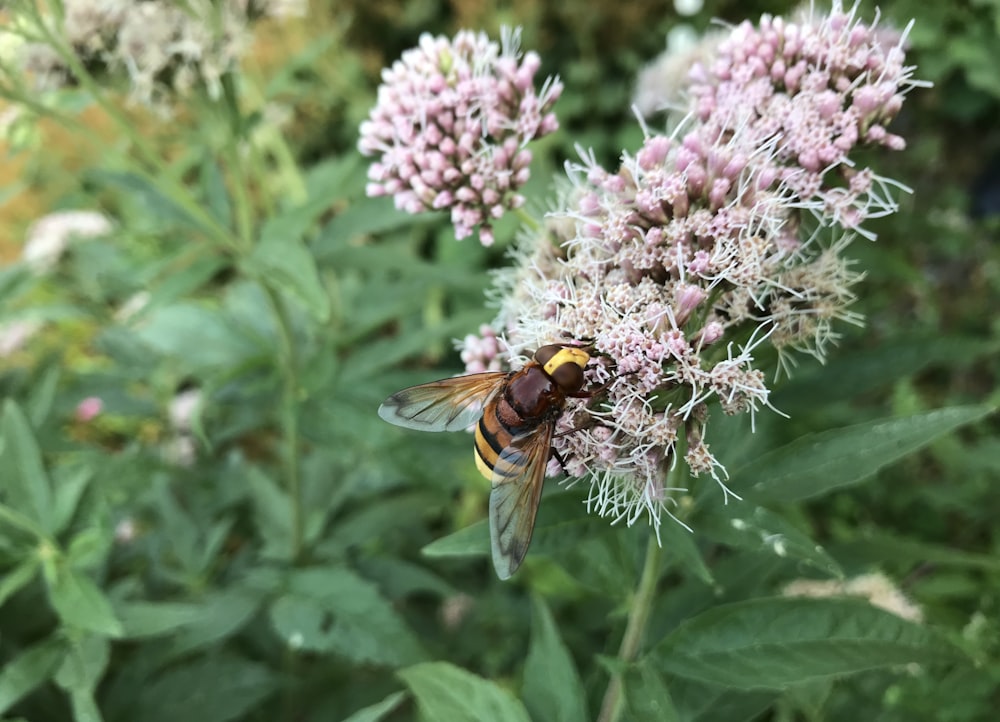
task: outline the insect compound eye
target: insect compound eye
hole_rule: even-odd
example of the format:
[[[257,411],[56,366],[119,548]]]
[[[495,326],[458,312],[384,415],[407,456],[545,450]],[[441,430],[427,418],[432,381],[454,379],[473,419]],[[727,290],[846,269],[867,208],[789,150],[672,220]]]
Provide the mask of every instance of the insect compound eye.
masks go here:
[[[584,385],[584,377],[583,368],[575,362],[569,362],[563,363],[556,367],[550,375],[557,385],[565,391],[570,392],[578,391]]]
[[[550,344],[541,347],[534,353],[534,360],[541,365],[544,366],[564,347],[558,344]]]

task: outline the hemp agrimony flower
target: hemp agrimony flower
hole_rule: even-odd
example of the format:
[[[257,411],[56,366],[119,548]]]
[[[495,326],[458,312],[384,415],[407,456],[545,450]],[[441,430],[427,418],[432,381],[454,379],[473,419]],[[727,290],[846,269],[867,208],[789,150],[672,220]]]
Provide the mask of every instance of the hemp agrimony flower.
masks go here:
[[[16,32],[31,40],[20,46],[20,65],[40,90],[75,84],[70,57],[94,74],[111,77],[128,76],[131,100],[167,112],[172,96],[187,94],[197,86],[213,99],[221,96],[222,77],[236,67],[249,45],[249,25],[254,19],[265,16],[284,17],[304,13],[305,3],[292,0],[223,0],[187,0],[183,3],[166,0],[63,0],[60,15],[18,13],[17,2],[13,8]],[[45,33],[56,35],[57,43],[52,43]]]
[[[786,368],[795,349],[823,359],[837,320],[857,323],[861,318],[847,309],[854,297],[850,288],[861,276],[841,254],[865,219],[896,210],[888,190],[894,183],[856,165],[850,154],[864,144],[902,149],[902,140],[885,129],[914,83],[904,60],[902,36],[863,25],[837,2],[829,16],[808,15],[795,24],[766,16],[756,26],[746,22],[719,39],[713,58],[693,66],[686,90],[691,110],[670,136],[648,132],[640,150],[624,154],[618,171],[608,172],[582,151],[583,161],[569,166],[569,182],[548,233],[528,238],[515,252],[515,265],[498,278],[499,315],[492,326],[507,347],[501,349],[487,338],[466,340],[463,355],[472,371],[492,366],[495,360],[514,367],[524,362],[522,352],[555,342],[586,343],[596,358],[587,369],[589,383],[608,387],[598,401],[570,401],[553,442],[566,475],[590,480],[589,508],[630,524],[647,515],[656,529],[672,498],[665,474],[683,460],[692,476],[711,475],[728,495],[725,469],[708,447],[707,432],[712,407],[730,415],[755,412],[768,405],[769,389],[754,352],[766,342],[776,348]],[[486,358],[483,351],[498,347],[497,358]]]
[[[397,209],[415,214],[426,210],[449,209],[457,239],[468,237],[477,226],[482,244],[490,245],[493,240],[491,223],[525,201],[518,191],[528,180],[531,155],[526,143],[551,133],[559,126],[551,109],[563,88],[557,79],[548,78],[537,93],[533,79],[541,64],[537,53],[519,54],[519,31],[505,31],[501,46],[482,33],[461,31],[452,39],[423,34],[418,47],[407,51],[392,67],[383,71],[377,103],[360,129],[359,148],[363,154],[379,156],[369,169],[368,196],[393,195]]]

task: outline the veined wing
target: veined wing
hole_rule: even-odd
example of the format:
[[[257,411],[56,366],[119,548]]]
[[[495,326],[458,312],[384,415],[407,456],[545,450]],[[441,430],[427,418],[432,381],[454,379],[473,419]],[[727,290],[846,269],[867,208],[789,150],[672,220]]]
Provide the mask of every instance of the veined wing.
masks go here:
[[[494,466],[490,499],[490,524],[492,557],[496,572],[501,579],[508,579],[519,568],[527,553],[533,531],[551,445],[554,423],[548,421],[533,431],[514,438],[509,446],[503,450]]]
[[[485,404],[507,376],[505,372],[487,372],[450,378],[407,388],[392,395],[379,407],[378,412],[381,418],[398,426],[425,431],[454,431],[466,429],[478,420]]]

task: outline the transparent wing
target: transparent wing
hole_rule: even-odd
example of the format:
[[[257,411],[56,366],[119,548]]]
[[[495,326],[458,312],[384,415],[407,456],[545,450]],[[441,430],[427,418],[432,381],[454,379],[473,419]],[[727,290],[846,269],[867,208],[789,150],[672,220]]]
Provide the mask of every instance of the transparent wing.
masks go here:
[[[426,431],[453,431],[466,429],[478,420],[489,397],[496,391],[507,374],[502,372],[488,372],[445,379],[404,389],[390,396],[378,409],[379,416],[389,422],[402,427]]]
[[[520,565],[527,554],[533,531],[551,445],[554,424],[550,422],[529,433],[514,438],[509,446],[502,451],[493,470],[490,503],[490,525],[492,554],[495,570],[501,579],[509,579]]]

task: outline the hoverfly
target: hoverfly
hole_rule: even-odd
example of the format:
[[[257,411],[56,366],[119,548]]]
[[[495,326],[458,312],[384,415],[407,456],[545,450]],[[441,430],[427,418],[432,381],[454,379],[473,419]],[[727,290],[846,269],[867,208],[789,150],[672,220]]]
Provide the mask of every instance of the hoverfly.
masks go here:
[[[542,346],[524,367],[517,371],[479,373],[445,379],[404,389],[390,396],[379,408],[381,418],[399,426],[426,431],[459,431],[475,424],[474,459],[479,472],[492,484],[489,507],[492,560],[497,574],[502,579],[509,579],[525,558],[532,536],[555,425],[565,406],[567,397],[590,398],[595,394],[581,391],[585,381],[583,371],[591,356],[584,349],[560,344]]]

